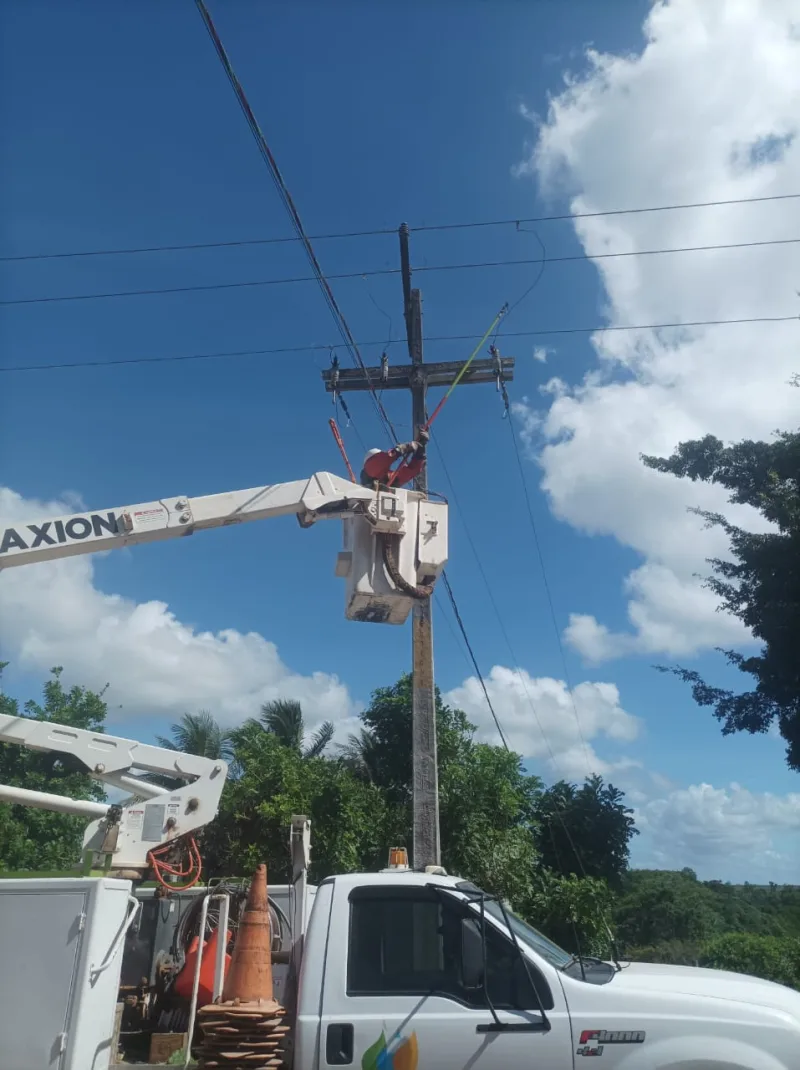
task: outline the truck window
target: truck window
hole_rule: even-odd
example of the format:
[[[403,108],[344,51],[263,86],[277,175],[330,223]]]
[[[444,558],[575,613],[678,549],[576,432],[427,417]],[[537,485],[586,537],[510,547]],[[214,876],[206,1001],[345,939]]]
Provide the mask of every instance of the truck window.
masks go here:
[[[351,895],[349,947],[347,969],[347,992],[352,996],[419,995],[439,994],[471,1007],[487,1008],[484,986],[465,982],[462,954],[465,939],[480,939],[479,921],[456,900],[422,889],[356,889]],[[487,984],[490,998],[496,1009],[539,1010],[539,1002],[514,946],[486,920]],[[548,985],[534,965],[530,965],[544,1009],[552,1009],[553,1001]]]

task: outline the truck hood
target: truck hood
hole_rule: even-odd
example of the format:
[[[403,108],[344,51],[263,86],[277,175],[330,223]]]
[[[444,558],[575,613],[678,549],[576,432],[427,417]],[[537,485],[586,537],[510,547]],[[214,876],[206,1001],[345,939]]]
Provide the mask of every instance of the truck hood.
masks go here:
[[[775,983],[746,975],[724,971],[683,966],[632,962],[624,967],[610,982],[617,990],[631,990],[631,992],[704,997],[761,1006],[784,1012],[800,1023],[800,992]]]

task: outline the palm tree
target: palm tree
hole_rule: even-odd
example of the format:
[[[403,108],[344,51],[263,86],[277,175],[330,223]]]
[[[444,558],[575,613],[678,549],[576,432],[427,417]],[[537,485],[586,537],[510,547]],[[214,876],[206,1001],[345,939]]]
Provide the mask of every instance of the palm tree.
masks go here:
[[[303,758],[314,758],[319,757],[331,741],[335,731],[334,723],[330,721],[323,722],[304,747],[305,727],[301,705],[297,700],[277,699],[262,705],[259,719],[252,718],[243,725],[239,732],[265,731],[275,736],[281,744],[301,754]]]
[[[344,764],[360,777],[374,783],[377,778],[378,769],[377,764],[377,745],[374,735],[369,729],[361,727],[358,733],[349,735],[347,743],[338,747],[340,757]]]
[[[232,733],[221,728],[212,714],[205,709],[196,714],[185,713],[178,722],[170,726],[170,737],[156,736],[158,745],[166,749],[183,752],[208,758],[229,761],[233,758],[233,746]]]

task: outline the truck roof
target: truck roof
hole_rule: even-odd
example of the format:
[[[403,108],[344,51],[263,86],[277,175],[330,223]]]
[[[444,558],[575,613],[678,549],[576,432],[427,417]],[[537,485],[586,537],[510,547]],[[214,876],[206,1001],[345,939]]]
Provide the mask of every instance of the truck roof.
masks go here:
[[[318,887],[334,882],[343,886],[347,889],[364,886],[387,885],[428,886],[432,884],[455,889],[459,884],[466,883],[462,878],[456,876],[419,872],[411,870],[392,869],[373,873],[353,873],[330,876],[321,881]]]

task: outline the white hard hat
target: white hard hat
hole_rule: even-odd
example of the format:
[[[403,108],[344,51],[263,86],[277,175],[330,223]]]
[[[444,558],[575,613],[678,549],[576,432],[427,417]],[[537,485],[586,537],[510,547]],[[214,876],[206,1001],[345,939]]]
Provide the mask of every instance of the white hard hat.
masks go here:
[[[382,452],[379,448],[371,448],[367,453],[365,458],[365,462],[370,458]]]

